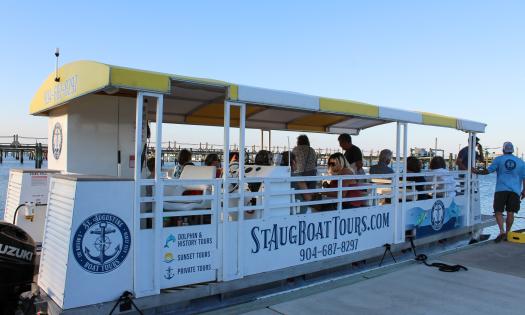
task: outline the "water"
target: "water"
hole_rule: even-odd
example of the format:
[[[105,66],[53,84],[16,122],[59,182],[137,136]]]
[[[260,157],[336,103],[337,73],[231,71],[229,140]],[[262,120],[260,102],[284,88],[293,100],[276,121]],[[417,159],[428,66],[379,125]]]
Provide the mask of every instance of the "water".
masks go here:
[[[25,164],[21,164],[12,158],[5,158],[3,164],[0,164],[0,218],[3,218],[3,211],[5,204],[6,193],[9,175],[9,170],[12,168],[34,168],[34,161],[26,160]],[[496,179],[496,174],[489,174],[491,175],[482,176],[480,180],[481,204],[481,212],[484,214],[493,215],[492,203]],[[525,229],[525,219],[517,218],[513,229]],[[485,230],[485,233],[490,233],[493,238],[498,234],[498,227],[490,227]],[[47,161],[44,161],[43,168],[47,168]],[[522,202],[521,209],[525,209],[525,202]],[[171,164],[162,166],[165,168],[170,166],[173,167]],[[525,210],[520,210],[520,213],[525,212]],[[522,217],[519,213],[517,217]]]

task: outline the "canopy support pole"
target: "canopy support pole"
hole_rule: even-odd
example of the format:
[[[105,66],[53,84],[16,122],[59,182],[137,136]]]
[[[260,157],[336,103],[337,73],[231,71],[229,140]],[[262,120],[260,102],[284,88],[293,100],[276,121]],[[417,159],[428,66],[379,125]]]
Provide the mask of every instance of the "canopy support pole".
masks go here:
[[[160,293],[160,266],[161,256],[159,247],[162,230],[162,197],[162,183],[160,180],[160,158],[161,150],[163,103],[163,95],[143,92],[138,92],[136,102],[135,148],[134,173],[134,200],[133,223],[133,283],[135,295],[141,297]],[[146,142],[145,135],[147,113],[144,102],[146,96],[152,97],[157,99],[157,137],[155,153],[156,157],[155,170],[155,203],[154,222],[153,226],[155,239],[154,244],[153,266],[153,282],[140,282],[144,270],[140,270],[144,261],[151,262],[143,259],[141,253],[139,238],[141,233],[141,203],[143,171],[143,167],[142,154],[145,149],[144,145]]]
[[[465,177],[466,183],[465,185],[466,189],[465,194],[467,199],[466,202],[465,221],[467,226],[471,226],[471,215],[472,211],[471,207],[472,189],[472,168],[475,164],[475,152],[476,138],[476,134],[472,132],[469,132],[468,145],[467,173]]]
[[[230,175],[230,159],[229,161],[230,151],[229,145],[230,143],[230,102],[226,101],[224,103],[224,124],[223,154],[224,158],[223,183],[223,197],[221,210],[219,224],[218,228],[220,261],[218,276],[218,281],[223,281],[225,277],[224,265],[225,267],[224,247],[228,246],[225,241],[229,223],[229,204],[230,206],[229,193],[230,187],[228,183],[228,179]]]
[[[246,111],[246,105],[243,103],[236,103],[225,100],[224,111],[224,151],[225,159],[223,177],[224,195],[222,216],[223,220],[221,236],[222,235],[221,256],[222,262],[221,266],[222,270],[220,280],[224,280],[225,276],[224,271],[225,262],[224,251],[224,246],[230,246],[229,240],[227,240],[229,220],[230,215],[228,210],[230,206],[228,178],[229,172],[229,159],[225,157],[229,155],[230,119],[232,106],[239,107],[240,113],[239,117],[240,121],[239,140],[239,154],[238,185],[239,197],[237,209],[237,231],[236,235],[237,247],[237,261],[235,277],[242,278],[243,274],[243,249],[244,243],[241,234],[243,228],[242,224],[244,220],[244,189],[245,155],[245,133]],[[230,278],[231,274],[226,277]]]
[[[402,178],[403,184],[402,198],[401,215],[401,232],[402,230],[401,238],[403,242],[405,239],[406,217],[406,191],[407,187],[406,183],[407,179],[407,168],[408,146],[408,132],[407,130],[408,124],[403,122],[403,174]]]
[[[268,139],[269,143],[268,147],[269,151],[272,151],[271,146],[271,130],[268,130]]]
[[[154,289],[157,294],[160,294],[161,284],[160,286],[161,278],[161,273],[160,266],[162,254],[159,244],[161,244],[163,224],[163,206],[164,190],[161,175],[162,136],[163,114],[163,95],[157,95],[153,94],[150,96],[154,96],[157,98],[156,117],[155,167],[155,190],[154,225],[154,273]]]
[[[401,123],[397,121],[396,128],[396,159],[395,176],[393,180],[392,186],[393,192],[394,214],[394,239],[395,243],[400,243],[404,240],[404,236],[401,235],[401,219],[402,203],[400,206],[399,199],[399,187],[400,167],[401,135]]]

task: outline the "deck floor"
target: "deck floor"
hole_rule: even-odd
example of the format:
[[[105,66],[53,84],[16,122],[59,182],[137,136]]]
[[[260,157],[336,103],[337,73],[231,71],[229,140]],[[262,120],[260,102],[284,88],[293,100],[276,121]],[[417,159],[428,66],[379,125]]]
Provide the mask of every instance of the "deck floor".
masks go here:
[[[525,245],[505,242],[496,244],[492,241],[432,259],[431,262],[440,261],[452,264],[461,264],[468,267],[469,271],[450,273],[443,272],[418,264],[408,264],[384,273],[365,273],[351,283],[336,288],[314,293],[304,290],[304,294],[284,294],[278,299],[273,298],[276,303],[266,307],[253,310],[237,308],[230,313],[254,315],[299,314],[523,314],[525,310],[523,304],[523,291],[525,287]]]

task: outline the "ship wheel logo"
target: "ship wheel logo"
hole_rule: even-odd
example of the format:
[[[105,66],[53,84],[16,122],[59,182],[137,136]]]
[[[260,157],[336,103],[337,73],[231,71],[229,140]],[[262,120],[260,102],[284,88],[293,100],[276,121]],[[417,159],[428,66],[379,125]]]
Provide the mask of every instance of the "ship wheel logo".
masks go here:
[[[431,224],[432,228],[436,231],[438,231],[442,229],[444,223],[445,213],[446,208],[441,200],[437,200],[434,204],[431,210]]]
[[[514,160],[510,159],[509,159],[507,160],[506,160],[504,164],[506,169],[509,171],[511,171],[515,169],[516,167],[516,162]]]
[[[52,150],[54,158],[57,160],[59,159],[61,153],[63,138],[63,134],[61,124],[57,122],[54,127],[51,140],[52,142]]]
[[[76,260],[83,269],[92,273],[107,273],[119,267],[126,258],[129,252],[131,244],[131,237],[129,229],[123,220],[112,214],[104,213],[100,213],[91,216],[82,222],[77,229],[73,239],[72,249]]]

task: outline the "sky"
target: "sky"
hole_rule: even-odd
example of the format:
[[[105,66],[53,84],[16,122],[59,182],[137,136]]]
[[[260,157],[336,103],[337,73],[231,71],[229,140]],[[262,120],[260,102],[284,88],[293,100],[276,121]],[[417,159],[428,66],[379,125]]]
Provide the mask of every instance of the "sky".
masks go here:
[[[218,79],[236,83],[358,101],[403,109],[432,112],[484,122],[489,126],[480,138],[485,147],[496,148],[508,139],[525,151],[525,125],[523,121],[525,94],[525,1],[227,1],[61,1],[6,1],[0,2],[0,60],[2,72],[0,79],[0,136],[19,135],[37,137],[46,136],[47,119],[28,115],[30,100],[47,75],[54,71],[54,50],[60,46],[62,64],[78,60],[93,60],[126,67]],[[456,130],[409,125],[409,147],[433,147],[437,137],[439,147],[454,153],[467,142],[467,135]],[[165,138],[188,143],[222,143],[222,133],[215,128],[171,126],[165,134]],[[362,131],[353,142],[366,151],[395,147],[395,126],[391,124]],[[337,147],[337,135],[310,134],[313,147]],[[293,145],[297,133],[273,132],[272,145],[285,145],[289,138]],[[247,144],[259,144],[259,131],[249,131]]]

